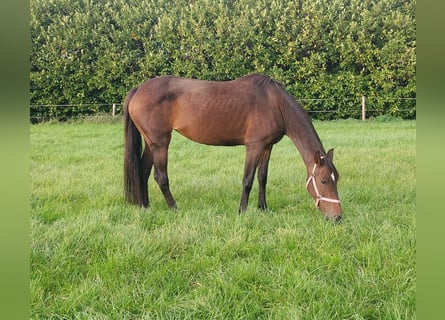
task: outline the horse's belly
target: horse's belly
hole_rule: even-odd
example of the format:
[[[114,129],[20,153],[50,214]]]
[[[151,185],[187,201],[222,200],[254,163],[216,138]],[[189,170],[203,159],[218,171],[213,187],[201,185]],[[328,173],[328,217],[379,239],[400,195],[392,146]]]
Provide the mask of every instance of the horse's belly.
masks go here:
[[[240,145],[244,144],[245,131],[244,128],[238,128],[226,124],[220,123],[206,122],[208,123],[195,123],[187,125],[174,127],[174,129],[187,138],[193,141],[203,144],[221,146],[227,146]]]
[[[279,132],[279,126],[271,110],[267,108],[260,108],[255,105],[249,105],[246,101],[244,104],[228,103],[225,99],[220,99],[221,104],[213,105],[209,103],[195,104],[188,101],[175,104],[173,114],[171,118],[172,124],[172,128],[180,133],[189,139],[202,144],[223,146],[242,145],[247,143],[262,142],[269,143],[274,140]]]

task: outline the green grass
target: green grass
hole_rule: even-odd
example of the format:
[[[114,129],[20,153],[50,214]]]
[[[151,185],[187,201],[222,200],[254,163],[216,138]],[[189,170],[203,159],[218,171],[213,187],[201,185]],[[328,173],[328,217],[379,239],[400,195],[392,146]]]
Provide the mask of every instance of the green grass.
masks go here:
[[[31,282],[31,319],[415,319],[415,247],[416,121],[367,122],[350,121],[314,122],[326,148],[335,147],[335,162],[340,174],[339,191],[344,211],[344,223],[337,225],[327,222],[320,211],[316,210],[305,188],[305,168],[297,151],[287,137],[273,148],[267,188],[269,212],[257,211],[257,184],[252,191],[250,206],[245,214],[238,214],[244,154],[244,147],[212,147],[195,144],[175,134],[170,148],[169,169],[171,188],[180,209],[175,212],[168,210],[161,193],[151,177],[149,183],[151,206],[147,211],[123,203],[122,176],[123,129],[120,123],[100,123],[43,124],[31,126]]]

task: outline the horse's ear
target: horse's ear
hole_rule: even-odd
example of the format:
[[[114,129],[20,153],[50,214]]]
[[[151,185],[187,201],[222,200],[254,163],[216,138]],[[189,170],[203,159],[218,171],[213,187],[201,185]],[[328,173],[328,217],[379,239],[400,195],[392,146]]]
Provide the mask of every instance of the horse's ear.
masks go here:
[[[320,166],[321,162],[321,153],[320,151],[316,151],[314,155],[314,161],[317,166]]]
[[[328,151],[327,156],[327,158],[331,160],[331,162],[333,161],[334,153],[334,149],[332,148]]]

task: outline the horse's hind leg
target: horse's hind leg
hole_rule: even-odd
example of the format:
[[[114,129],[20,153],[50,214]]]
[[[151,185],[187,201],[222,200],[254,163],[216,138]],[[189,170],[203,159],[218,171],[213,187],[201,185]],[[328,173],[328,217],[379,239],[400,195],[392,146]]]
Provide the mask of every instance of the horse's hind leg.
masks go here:
[[[148,180],[152,169],[153,163],[153,157],[150,149],[147,143],[145,143],[145,147],[141,161],[141,170],[142,174],[141,181],[142,203],[143,208],[144,207],[148,207],[149,205],[148,184]]]
[[[163,194],[168,206],[173,209],[176,209],[176,203],[170,191],[169,185],[169,181],[167,172],[168,152],[168,144],[161,146],[151,146],[151,150],[153,155],[153,160],[155,168],[154,178],[158,184],[160,189]]]
[[[268,166],[271,153],[273,145],[268,145],[264,150],[264,151],[261,156],[258,163],[258,177],[259,187],[258,208],[264,210],[268,209],[267,208],[266,197],[266,188],[268,172]]]

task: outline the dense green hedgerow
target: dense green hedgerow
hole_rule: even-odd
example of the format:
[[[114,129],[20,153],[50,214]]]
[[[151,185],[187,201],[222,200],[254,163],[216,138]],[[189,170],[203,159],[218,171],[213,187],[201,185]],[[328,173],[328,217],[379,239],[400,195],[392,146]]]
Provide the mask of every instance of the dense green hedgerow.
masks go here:
[[[113,103],[121,103],[127,91],[142,81],[155,76],[167,74],[211,80],[228,80],[253,72],[264,73],[283,83],[288,91],[304,102],[305,106],[318,119],[360,117],[360,96],[366,95],[369,109],[378,114],[391,114],[406,118],[415,118],[416,68],[416,38],[415,1],[389,0],[312,1],[306,0],[176,0],[114,0],[31,0],[31,36],[30,85],[31,117],[66,117],[103,111]]]

